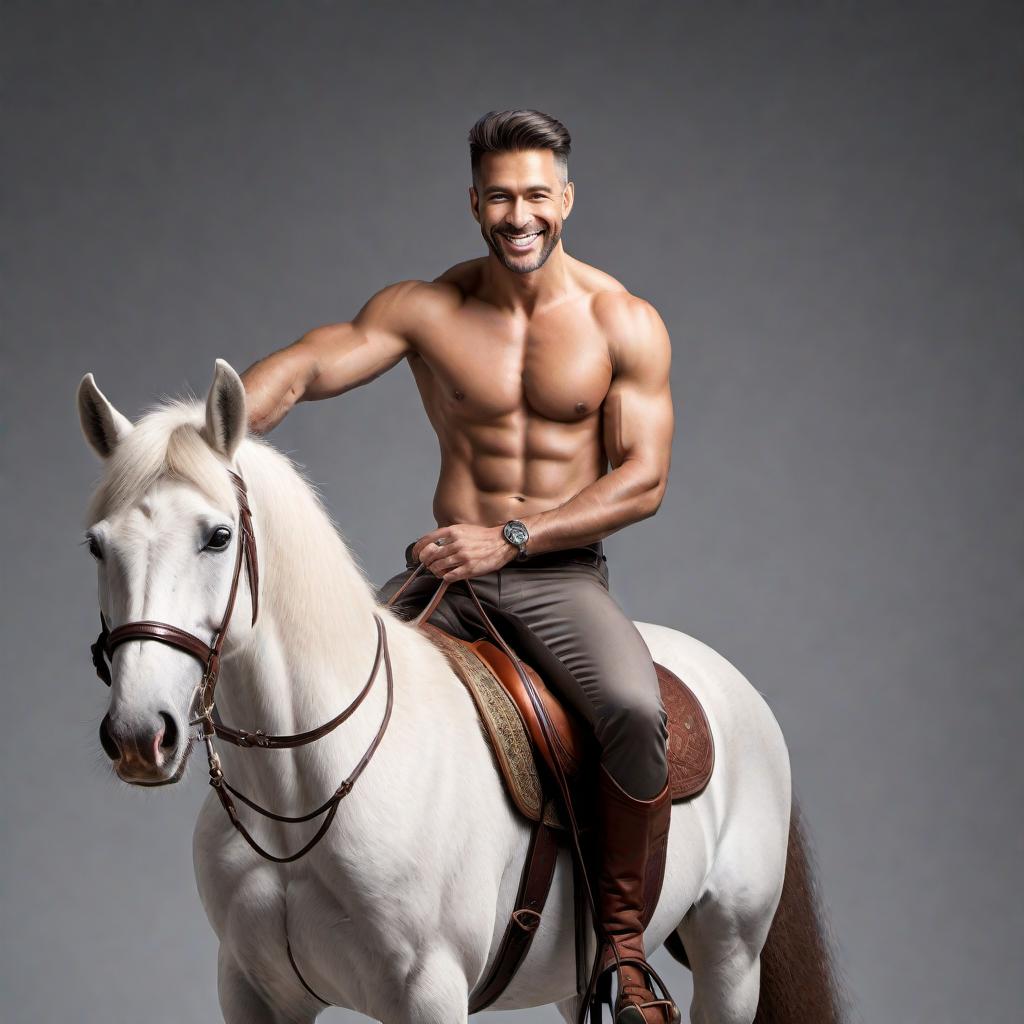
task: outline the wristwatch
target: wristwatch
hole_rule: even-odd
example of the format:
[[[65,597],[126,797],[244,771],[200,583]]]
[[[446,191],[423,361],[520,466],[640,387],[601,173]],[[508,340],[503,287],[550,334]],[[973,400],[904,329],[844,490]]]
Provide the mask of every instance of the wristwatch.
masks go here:
[[[524,560],[528,554],[526,545],[529,540],[529,531],[523,522],[514,519],[505,523],[503,529],[503,536],[509,543],[518,548],[517,560]]]

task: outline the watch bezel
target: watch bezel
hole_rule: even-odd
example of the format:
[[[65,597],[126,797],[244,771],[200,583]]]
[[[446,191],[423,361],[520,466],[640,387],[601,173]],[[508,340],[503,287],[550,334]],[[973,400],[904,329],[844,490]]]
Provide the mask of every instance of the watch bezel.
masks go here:
[[[503,535],[507,542],[515,546],[518,550],[517,558],[522,559],[526,557],[526,545],[530,539],[529,530],[523,522],[518,520],[510,520],[503,525]]]

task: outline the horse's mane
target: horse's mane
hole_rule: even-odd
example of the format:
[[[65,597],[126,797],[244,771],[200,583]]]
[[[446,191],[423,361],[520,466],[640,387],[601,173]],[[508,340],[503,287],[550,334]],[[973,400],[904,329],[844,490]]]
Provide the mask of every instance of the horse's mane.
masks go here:
[[[265,591],[279,595],[277,612],[297,628],[325,610],[344,616],[345,610],[374,600],[370,584],[323,505],[318,494],[292,461],[265,441],[249,436],[240,445],[236,460],[249,490],[258,541],[265,552],[262,569]],[[205,407],[200,401],[166,400],[146,413],[106,460],[102,478],[87,508],[90,524],[136,503],[159,479],[168,478],[192,485],[217,506],[230,513],[237,507],[226,461],[208,444],[205,434]],[[306,590],[306,598],[300,601],[297,590]],[[334,621],[335,629],[346,624]]]

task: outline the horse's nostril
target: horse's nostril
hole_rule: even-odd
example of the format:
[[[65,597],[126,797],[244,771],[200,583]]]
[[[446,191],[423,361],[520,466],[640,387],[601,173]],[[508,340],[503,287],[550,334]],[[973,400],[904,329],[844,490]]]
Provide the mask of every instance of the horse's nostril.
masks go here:
[[[172,751],[177,745],[178,739],[178,728],[174,718],[169,714],[165,712],[160,712],[160,716],[164,723],[164,729],[160,744],[161,749],[168,752]]]
[[[108,757],[113,761],[119,760],[121,755],[120,751],[110,732],[110,721],[108,713],[102,720],[99,729],[99,734],[101,745]]]

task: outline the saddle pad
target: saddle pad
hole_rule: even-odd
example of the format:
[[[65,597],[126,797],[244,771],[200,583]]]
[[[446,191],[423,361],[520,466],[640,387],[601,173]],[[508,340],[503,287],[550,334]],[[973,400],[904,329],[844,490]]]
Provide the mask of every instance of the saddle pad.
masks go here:
[[[468,690],[476,705],[482,727],[489,741],[508,792],[514,804],[527,819],[536,822],[544,818],[545,823],[554,827],[562,827],[553,803],[545,800],[531,742],[526,727],[516,706],[490,668],[463,642],[429,623],[421,623],[420,629],[446,656],[456,674]]]

